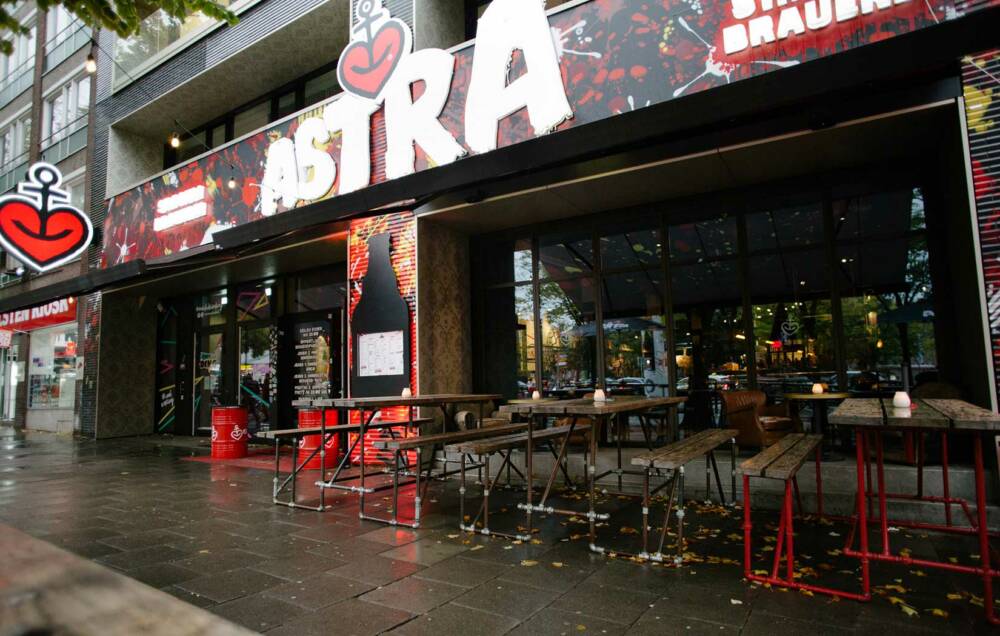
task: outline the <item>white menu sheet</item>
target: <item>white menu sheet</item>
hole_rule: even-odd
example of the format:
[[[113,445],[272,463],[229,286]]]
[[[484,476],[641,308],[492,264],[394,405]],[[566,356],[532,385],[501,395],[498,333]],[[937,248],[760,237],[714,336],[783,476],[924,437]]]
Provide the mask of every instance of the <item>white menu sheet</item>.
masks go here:
[[[358,377],[387,376],[403,375],[405,371],[404,348],[404,331],[395,331],[359,334],[358,339]]]

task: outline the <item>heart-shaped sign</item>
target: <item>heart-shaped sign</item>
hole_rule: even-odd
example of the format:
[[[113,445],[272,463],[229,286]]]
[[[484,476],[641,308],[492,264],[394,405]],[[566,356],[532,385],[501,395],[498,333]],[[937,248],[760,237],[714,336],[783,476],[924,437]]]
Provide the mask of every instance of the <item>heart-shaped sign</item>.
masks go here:
[[[800,327],[799,323],[792,321],[786,321],[781,323],[780,328],[782,332],[786,337],[790,337],[796,334]]]
[[[369,39],[355,39],[345,48],[338,62],[338,79],[343,89],[356,95],[373,100],[378,98],[401,59],[408,51],[410,41],[408,25],[394,18],[384,21]]]
[[[80,211],[70,207],[55,207],[49,210],[47,217],[30,202],[18,200],[9,200],[0,205],[0,237],[15,257],[41,272],[77,256],[89,242],[92,232],[86,218]]]
[[[42,272],[55,268],[79,256],[93,240],[93,225],[84,213],[66,203],[69,195],[58,188],[62,177],[54,166],[40,162],[29,169],[29,182],[18,185],[19,194],[0,197],[0,244],[17,259],[34,270]]]

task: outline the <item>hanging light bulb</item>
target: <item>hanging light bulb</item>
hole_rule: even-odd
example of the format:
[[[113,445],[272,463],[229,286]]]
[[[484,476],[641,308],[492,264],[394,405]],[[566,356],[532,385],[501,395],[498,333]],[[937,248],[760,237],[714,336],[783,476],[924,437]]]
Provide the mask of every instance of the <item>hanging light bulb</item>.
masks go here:
[[[172,148],[176,149],[180,147],[181,141],[179,136],[176,132],[172,132],[169,138],[169,144]]]
[[[235,168],[230,164],[230,176],[227,183],[228,188],[232,190],[237,187],[237,182],[235,178]]]
[[[229,189],[234,189],[237,187],[237,183],[234,177],[231,176],[229,179],[227,184]]]
[[[88,74],[94,74],[97,69],[97,63],[96,58],[93,47],[87,56],[85,64],[85,69]]]

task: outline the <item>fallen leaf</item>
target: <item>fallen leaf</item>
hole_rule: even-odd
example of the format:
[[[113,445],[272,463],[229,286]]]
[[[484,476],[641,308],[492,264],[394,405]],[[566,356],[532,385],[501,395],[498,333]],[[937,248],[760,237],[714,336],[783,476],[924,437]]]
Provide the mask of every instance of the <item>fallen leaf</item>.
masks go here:
[[[560,568],[564,567],[564,564],[561,562],[552,562],[552,564],[551,565],[556,568]]]
[[[957,593],[950,593],[945,596],[949,600],[960,600],[962,597],[962,595]]]
[[[461,535],[457,534],[448,534],[446,538],[453,539],[457,538]]]
[[[469,551],[474,551],[479,550],[484,548],[484,546],[480,544],[480,545],[473,546]]]
[[[534,560],[521,560],[521,565],[526,567],[530,567],[534,566],[538,564],[538,562]]]
[[[938,608],[933,608],[929,610],[932,615],[943,618],[948,618],[950,614],[946,611]]]
[[[905,604],[900,604],[900,608],[906,615],[911,617],[919,615],[918,611],[912,607]]]
[[[732,605],[742,605],[743,601],[738,599],[732,598],[731,597],[730,601]]]

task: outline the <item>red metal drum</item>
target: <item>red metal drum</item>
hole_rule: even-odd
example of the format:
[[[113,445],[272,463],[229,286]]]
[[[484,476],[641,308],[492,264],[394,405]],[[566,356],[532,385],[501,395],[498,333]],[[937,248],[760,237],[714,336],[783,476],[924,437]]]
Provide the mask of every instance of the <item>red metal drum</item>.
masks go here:
[[[314,408],[303,408],[298,410],[298,428],[305,428],[320,427],[323,410]],[[301,438],[299,445],[300,461],[306,457],[315,449],[319,447],[322,435],[306,435]],[[333,434],[326,444],[326,468],[333,468],[337,466],[338,444],[338,436]],[[326,426],[332,426],[338,424],[338,415],[336,410],[329,408],[326,412]],[[318,452],[305,466],[306,469],[321,469],[321,457]]]
[[[211,458],[228,459],[242,458],[247,457],[249,433],[247,426],[248,418],[247,411],[244,407],[234,406],[212,407],[212,431]]]

